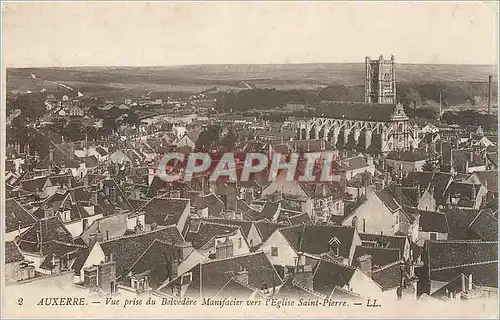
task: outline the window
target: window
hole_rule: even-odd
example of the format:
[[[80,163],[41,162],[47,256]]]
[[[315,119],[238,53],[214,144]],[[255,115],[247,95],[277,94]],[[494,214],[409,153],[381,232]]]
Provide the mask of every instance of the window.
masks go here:
[[[271,247],[271,256],[276,257],[278,256],[278,248],[276,247]]]
[[[172,289],[173,292],[172,293],[174,296],[179,297],[181,296],[181,287],[176,285],[174,285]]]
[[[437,233],[431,232],[430,235],[430,240],[437,240]]]
[[[249,243],[251,248],[252,246],[253,248],[253,239],[250,239]]]
[[[364,234],[366,231],[366,221],[367,220],[363,219],[363,230],[362,228]]]
[[[242,239],[240,238],[238,238],[238,248],[242,248]]]
[[[339,256],[340,254],[340,241],[336,236],[329,241],[330,249],[330,250],[334,255]]]
[[[192,280],[192,273],[190,272],[188,273],[187,273],[183,275],[182,274],[181,283],[182,285],[190,283]]]

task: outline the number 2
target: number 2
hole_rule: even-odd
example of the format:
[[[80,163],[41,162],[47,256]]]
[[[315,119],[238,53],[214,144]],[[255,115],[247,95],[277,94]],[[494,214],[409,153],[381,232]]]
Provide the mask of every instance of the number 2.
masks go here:
[[[17,302],[19,306],[20,305],[23,305],[23,298],[18,298]]]

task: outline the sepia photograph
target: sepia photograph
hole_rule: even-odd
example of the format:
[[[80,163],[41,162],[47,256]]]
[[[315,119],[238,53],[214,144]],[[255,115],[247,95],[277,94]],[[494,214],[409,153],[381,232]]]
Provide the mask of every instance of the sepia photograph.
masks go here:
[[[373,318],[498,318],[498,70],[499,4],[495,1],[381,1],[150,1],[27,2],[2,0],[2,89],[0,151],[1,318],[113,318],[132,319],[161,318]]]

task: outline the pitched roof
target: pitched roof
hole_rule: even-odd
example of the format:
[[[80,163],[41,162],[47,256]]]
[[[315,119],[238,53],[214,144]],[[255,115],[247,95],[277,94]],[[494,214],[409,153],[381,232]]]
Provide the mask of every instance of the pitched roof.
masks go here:
[[[393,160],[408,162],[414,162],[426,160],[426,157],[418,153],[411,151],[391,151],[386,157],[386,159]]]
[[[27,211],[18,201],[12,198],[13,199],[7,199],[5,203],[5,216],[6,232],[16,231],[19,227],[22,228],[28,227],[34,224],[38,220],[34,216]]]
[[[398,249],[402,258],[405,251],[405,247],[408,240],[405,236],[396,236],[375,234],[359,233],[360,238],[364,247],[374,247],[394,249]]]
[[[53,258],[61,259],[63,256],[67,256],[70,259],[77,257],[80,253],[80,251],[88,252],[88,248],[84,245],[77,244],[72,242],[64,242],[56,240],[50,248],[46,253],[47,255],[40,265],[40,268],[49,270],[55,267],[53,263]]]
[[[124,235],[127,229],[127,214],[120,213],[109,215],[104,217],[93,221],[87,229],[83,231],[80,237],[86,244],[90,243],[95,233],[100,232],[107,235],[111,239],[120,237]]]
[[[487,190],[493,192],[498,192],[498,171],[494,170],[489,170],[491,171],[478,171],[471,174],[475,176],[476,176],[483,185],[487,186]]]
[[[5,244],[5,262],[6,264],[11,263],[22,261],[24,260],[24,258],[21,252],[18,247],[14,241],[6,241]]]
[[[327,260],[321,259],[316,265],[313,271],[313,287],[314,291],[315,291],[328,296],[331,294],[335,287],[343,287],[349,283],[356,270],[355,268],[348,267],[344,265]]]
[[[336,199],[343,196],[342,186],[338,182],[320,183],[305,183],[301,182],[303,183],[299,183],[300,186],[309,197],[316,198],[322,198],[333,197]]]
[[[193,203],[193,207],[199,210],[206,208],[208,208],[208,215],[211,216],[215,215],[219,215],[224,211],[225,207],[224,202],[218,197],[215,194],[211,193],[210,194],[203,196],[198,197]]]
[[[487,241],[496,241],[498,238],[498,219],[491,214],[486,210],[481,210],[469,225],[469,228],[479,236],[482,240]]]
[[[248,272],[248,282],[245,286],[259,290],[265,287],[271,288],[273,283],[277,286],[281,284],[282,280],[274,267],[263,252],[257,252],[223,259],[206,261],[201,264],[201,272],[200,271],[200,263],[190,270],[192,274],[192,280],[186,292],[186,296],[191,297],[199,297],[200,277],[200,273],[202,277],[203,296],[214,296],[221,291],[231,278],[233,278],[244,269]],[[182,276],[180,276],[171,283],[179,283]]]
[[[419,185],[422,193],[425,190],[433,191],[432,194],[434,198],[439,204],[443,204],[447,190],[449,186],[453,179],[452,175],[448,173],[438,172],[427,172],[423,171],[421,172],[413,171],[408,173],[407,177],[403,180],[402,184],[405,186],[414,186]]]
[[[223,237],[226,235],[230,235],[240,229],[240,227],[236,225],[232,224],[224,224],[224,223],[201,220],[198,230],[189,230],[185,237],[186,241],[190,241],[195,249],[200,249],[204,247],[210,247],[215,246],[215,237]]]
[[[330,151],[335,150],[334,146],[329,142],[323,139],[318,139],[314,140],[293,140],[287,143],[292,150],[296,152],[319,152]]]
[[[40,253],[45,254],[50,251],[52,246],[56,240],[64,242],[73,242],[73,237],[56,215],[52,217],[39,220],[27,230],[21,234],[18,243],[19,247],[23,251],[34,253]]]
[[[384,266],[399,260],[403,258],[400,252],[397,248],[389,248],[371,247],[357,246],[354,254],[353,261],[362,256],[366,255],[370,255],[372,260],[372,269]]]
[[[325,298],[326,296],[322,294],[317,293],[299,284],[298,282],[294,281],[293,277],[286,277],[283,284],[275,296],[279,298],[281,297],[294,299],[305,298],[305,299],[310,298],[314,299],[319,298]]]
[[[421,231],[428,232],[435,232],[447,234],[449,232],[448,225],[446,217],[446,214],[437,212],[425,211],[419,210],[420,217],[419,222],[419,227]]]
[[[112,202],[113,205],[122,209],[132,211],[134,210],[133,206],[131,205],[122,189],[115,179],[108,177],[102,181],[104,193],[108,201]],[[116,196],[113,200],[113,190],[117,191],[116,192]]]
[[[339,254],[344,257],[349,257],[352,244],[355,232],[355,228],[351,227],[337,226],[307,225],[299,225],[280,229],[280,231],[287,240],[290,245],[298,252],[300,251],[312,254],[320,254],[330,252],[330,240],[337,238],[340,243],[339,250]]]
[[[424,261],[429,267],[431,274],[431,279],[442,281],[449,281],[461,273],[467,274],[472,273],[476,279],[474,282],[479,285],[497,287],[498,243],[497,241],[486,242],[482,241],[454,240],[444,240],[440,241],[427,241],[425,245],[424,254]]]
[[[179,246],[171,243],[155,239],[151,244],[135,262],[129,267],[133,274],[138,274],[149,271],[149,281],[150,285],[155,291],[166,279],[175,277],[177,276],[176,271],[178,270],[173,270],[173,261],[181,259],[179,252]]]
[[[108,152],[103,148],[101,146],[97,146],[95,150],[96,150],[96,151],[100,156],[104,156],[108,155]]]
[[[465,182],[452,182],[449,189],[450,195],[453,197],[457,196],[459,199],[458,206],[461,207],[473,208],[476,200],[479,195],[479,191],[481,187],[481,184],[476,184]]]
[[[453,208],[444,210],[446,215],[449,229],[448,238],[450,240],[479,239],[480,239],[478,235],[470,231],[470,225],[473,220],[479,212],[479,210],[458,208]]]
[[[261,211],[258,216],[262,219],[274,220],[273,219],[274,217],[280,209],[280,204],[278,203],[273,203],[269,201],[266,201]]]
[[[101,247],[106,255],[113,254],[113,260],[116,261],[117,271],[116,269],[117,278],[123,276],[125,272],[127,272],[135,261],[139,258],[151,244],[156,239],[175,244],[179,244],[185,241],[175,226],[168,226],[166,227],[160,227],[153,231],[125,236],[100,243]]]
[[[255,223],[256,226],[258,231],[261,236],[263,242],[267,240],[276,229],[281,228],[287,226],[285,225],[271,222],[267,220],[260,220]]]
[[[330,102],[324,101],[317,107],[316,112],[319,115],[326,118],[330,118],[352,120],[363,120],[389,122],[396,106],[392,104],[365,103],[359,102]]]
[[[56,145],[52,141],[49,148],[52,148],[53,156],[52,164],[50,160],[50,155],[48,155],[35,167],[38,169],[49,169],[50,165],[54,165],[59,167],[72,168],[79,168],[79,163],[75,160],[66,152],[69,150],[63,150],[66,146],[63,144]]]
[[[458,275],[453,279],[432,293],[431,292],[431,297],[439,299],[443,299],[446,300],[450,298],[449,294],[452,293],[456,293],[461,292],[463,288],[468,288],[469,284],[469,279],[462,273]]]
[[[22,180],[20,183],[22,189],[28,191],[32,192],[36,192],[37,191],[42,192],[45,185],[48,179],[48,176],[42,176],[44,177],[39,177],[31,179]]]
[[[367,167],[369,166],[365,157],[361,155],[357,156],[340,160],[340,162],[342,166],[345,170],[354,170]]]
[[[305,224],[309,224],[313,222],[307,213],[300,213],[302,214],[297,214],[288,218],[288,223],[293,226],[296,225]]]
[[[401,261],[398,260],[391,263],[380,268],[376,269],[372,271],[372,278],[375,282],[381,286],[383,291],[384,291],[396,288],[400,285],[401,277],[401,269],[400,265]]]
[[[229,219],[215,218],[209,219],[203,219],[210,222],[219,223],[227,225],[232,225],[236,226],[241,227],[242,232],[245,237],[248,237],[250,231],[252,226],[255,222],[251,221],[239,220]]]
[[[401,207],[395,199],[393,195],[392,195],[388,186],[386,188],[375,191],[375,193],[377,196],[384,204],[390,211],[394,211]]]
[[[156,223],[159,225],[168,225],[177,224],[182,215],[186,208],[189,208],[189,199],[173,198],[159,198],[155,197],[137,211],[145,212],[145,223],[148,224]]]

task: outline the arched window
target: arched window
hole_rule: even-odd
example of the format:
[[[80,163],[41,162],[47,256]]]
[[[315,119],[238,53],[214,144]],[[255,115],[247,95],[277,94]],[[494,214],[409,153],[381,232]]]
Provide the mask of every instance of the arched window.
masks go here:
[[[403,131],[403,125],[401,122],[398,126],[398,131],[401,132]]]

